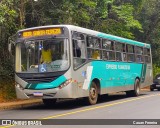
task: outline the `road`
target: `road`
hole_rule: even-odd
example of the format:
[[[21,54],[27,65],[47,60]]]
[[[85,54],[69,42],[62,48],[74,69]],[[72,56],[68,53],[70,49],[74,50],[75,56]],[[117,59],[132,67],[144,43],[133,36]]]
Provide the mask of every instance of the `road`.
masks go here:
[[[49,119],[80,119],[78,120],[80,123],[81,119],[134,119],[147,119],[160,119],[160,110],[159,112],[160,104],[160,92],[158,91],[152,91],[154,92],[146,91],[142,91],[140,96],[138,97],[127,97],[124,93],[120,93],[108,96],[104,96],[99,99],[99,102],[95,105],[85,105],[83,99],[67,101],[60,102],[55,105],[56,106],[48,107],[44,106],[43,104],[30,106],[31,107],[26,107],[17,109],[7,110],[0,111],[0,119],[37,119],[35,120],[42,119],[40,120]],[[101,127],[106,128],[106,127],[113,128],[138,128],[148,128],[153,127],[151,128],[156,128],[160,127],[160,125],[107,125],[58,125],[54,125],[54,128],[76,128],[74,127],[82,128],[86,127],[93,128]],[[53,126],[49,125],[45,126],[23,126],[25,128],[30,128],[28,127],[35,128],[53,128]],[[17,128],[21,128],[22,126],[0,126],[0,128],[6,128],[10,127]],[[91,122],[88,124],[90,124],[94,123],[92,121],[96,124],[96,121],[98,122],[98,120],[89,120],[87,120]],[[56,120],[50,120],[51,122]],[[74,120],[70,120],[73,121],[74,123]]]

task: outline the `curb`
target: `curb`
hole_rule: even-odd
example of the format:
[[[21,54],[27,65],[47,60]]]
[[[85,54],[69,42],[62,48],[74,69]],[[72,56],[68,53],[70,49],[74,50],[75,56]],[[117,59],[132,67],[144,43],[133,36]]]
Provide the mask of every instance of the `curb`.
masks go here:
[[[34,99],[32,100],[25,100],[12,102],[2,103],[0,103],[0,110],[10,109],[21,108],[33,105],[37,105],[42,104],[42,100],[40,99]]]
[[[150,91],[150,88],[143,88],[140,90],[145,91]]]

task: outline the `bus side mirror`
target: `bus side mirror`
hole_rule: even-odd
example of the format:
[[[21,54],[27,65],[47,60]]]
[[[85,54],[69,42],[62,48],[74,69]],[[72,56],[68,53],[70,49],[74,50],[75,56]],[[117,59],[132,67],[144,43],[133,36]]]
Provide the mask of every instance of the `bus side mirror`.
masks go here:
[[[15,42],[13,40],[9,39],[8,44],[8,50],[10,54],[10,55],[14,56],[15,54]]]
[[[8,46],[8,50],[10,54],[11,52],[11,44],[9,42]]]

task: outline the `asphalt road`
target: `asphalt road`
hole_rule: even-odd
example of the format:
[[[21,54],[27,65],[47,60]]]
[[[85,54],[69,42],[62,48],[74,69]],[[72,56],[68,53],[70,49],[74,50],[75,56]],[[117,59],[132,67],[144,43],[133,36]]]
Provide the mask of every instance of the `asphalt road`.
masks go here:
[[[31,120],[32,119],[36,119],[36,121],[40,121],[41,120],[43,125],[44,118],[45,120],[46,118],[51,124],[55,124],[55,122],[59,123],[58,121],[62,121],[62,123],[66,123],[65,121],[69,122],[70,123],[74,122],[75,124],[73,125],[54,125],[54,128],[76,128],[74,127],[82,128],[86,127],[93,128],[101,127],[106,128],[106,127],[111,128],[119,127],[122,128],[159,128],[160,126],[160,125],[139,125],[130,125],[126,123],[128,120],[127,119],[132,119],[130,121],[133,123],[142,123],[147,120],[142,121],[139,119],[152,119],[150,123],[154,123],[157,121],[154,119],[159,119],[159,124],[160,124],[160,92],[158,91],[151,92],[149,91],[142,91],[140,96],[138,97],[127,97],[124,93],[120,93],[108,96],[104,96],[100,98],[98,103],[95,105],[88,105],[84,104],[84,100],[83,99],[67,101],[60,102],[56,104],[57,105],[51,107],[47,107],[42,104],[38,105],[33,105],[33,106],[16,109],[8,110],[4,110],[0,111],[0,119],[12,119],[12,120],[16,119],[18,120],[23,119],[27,119]],[[47,125],[43,126],[0,126],[0,128],[9,128],[7,127],[19,128],[23,127],[24,128],[53,128],[53,125]],[[102,123],[104,125],[99,125],[97,124],[101,121],[95,119],[115,119],[113,120],[103,120]],[[118,125],[120,121],[127,125]],[[114,124],[114,122],[118,124],[116,125],[108,125],[108,123]],[[58,120],[56,121],[55,119],[64,119],[64,120]],[[117,119],[124,119],[126,120],[115,120]],[[79,124],[76,124],[76,121],[78,121]],[[68,120],[65,119],[72,119],[73,119],[73,120]],[[85,121],[81,119],[85,119],[87,120]],[[53,119],[54,120],[48,120],[49,119]],[[87,122],[88,125],[86,125],[86,121]]]

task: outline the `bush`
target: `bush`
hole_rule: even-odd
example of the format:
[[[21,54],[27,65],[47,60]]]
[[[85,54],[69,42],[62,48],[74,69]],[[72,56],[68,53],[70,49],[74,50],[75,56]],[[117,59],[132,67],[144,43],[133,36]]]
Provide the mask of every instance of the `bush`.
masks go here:
[[[153,74],[154,78],[157,74],[160,74],[160,68],[157,64],[153,64]]]
[[[14,81],[13,80],[9,80],[7,81],[1,81],[0,84],[0,102],[11,101],[15,100],[16,98],[15,87],[14,89],[15,84],[14,86]]]

